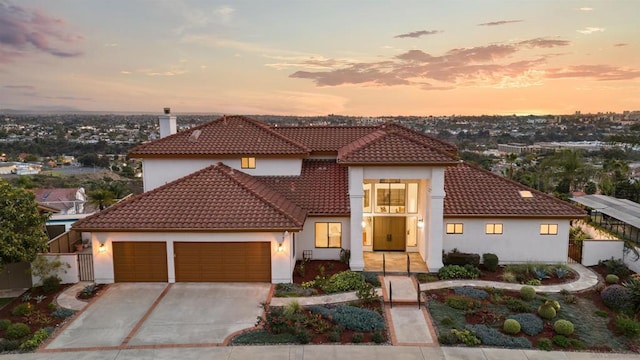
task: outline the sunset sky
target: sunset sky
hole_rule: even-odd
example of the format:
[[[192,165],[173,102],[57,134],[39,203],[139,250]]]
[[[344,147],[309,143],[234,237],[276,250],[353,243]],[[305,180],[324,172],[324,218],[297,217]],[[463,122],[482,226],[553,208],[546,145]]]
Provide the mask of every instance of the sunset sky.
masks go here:
[[[368,1],[350,0],[155,1],[119,0],[100,1],[76,0],[0,0],[0,109],[113,111],[118,112],[159,112],[168,105],[176,112],[243,114],[322,115],[331,113],[344,115],[561,114],[633,110],[640,110],[640,0],[573,1],[569,0]]]

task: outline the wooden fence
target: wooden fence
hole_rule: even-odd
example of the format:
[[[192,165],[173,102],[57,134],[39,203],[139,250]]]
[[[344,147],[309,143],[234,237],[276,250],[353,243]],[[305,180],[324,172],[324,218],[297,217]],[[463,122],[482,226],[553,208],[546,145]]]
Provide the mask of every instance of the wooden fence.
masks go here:
[[[81,233],[74,231],[68,231],[56,237],[48,242],[49,253],[73,253],[75,250],[75,244],[81,241]]]

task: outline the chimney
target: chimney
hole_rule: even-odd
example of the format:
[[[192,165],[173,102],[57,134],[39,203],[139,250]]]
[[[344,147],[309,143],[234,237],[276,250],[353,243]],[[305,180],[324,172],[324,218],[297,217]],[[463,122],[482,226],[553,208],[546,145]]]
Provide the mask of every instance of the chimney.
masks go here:
[[[170,107],[165,107],[164,110],[164,114],[159,115],[160,138],[164,138],[165,137],[177,133],[177,127],[176,116],[170,114]]]

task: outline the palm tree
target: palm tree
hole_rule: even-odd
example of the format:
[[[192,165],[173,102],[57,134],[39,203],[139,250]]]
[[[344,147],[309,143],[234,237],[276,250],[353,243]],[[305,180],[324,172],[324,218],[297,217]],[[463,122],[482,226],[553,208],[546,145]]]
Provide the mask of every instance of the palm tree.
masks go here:
[[[96,189],[98,190],[91,191],[87,193],[89,199],[89,203],[99,208],[99,210],[103,210],[107,207],[115,202],[115,196],[111,191],[102,189]]]

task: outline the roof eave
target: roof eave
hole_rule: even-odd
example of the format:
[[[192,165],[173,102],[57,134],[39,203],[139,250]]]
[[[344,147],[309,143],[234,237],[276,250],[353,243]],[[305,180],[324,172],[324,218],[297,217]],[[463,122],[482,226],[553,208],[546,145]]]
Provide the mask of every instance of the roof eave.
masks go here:
[[[344,161],[338,160],[337,163],[341,165],[356,166],[451,166],[456,165],[460,162],[456,161],[431,162],[364,162],[348,161]]]
[[[296,232],[302,230],[302,226],[291,226],[293,227],[271,228],[214,228],[216,229],[208,228],[197,229],[187,228],[134,228],[130,229],[126,228],[97,228],[93,227],[79,228],[73,228],[70,230],[81,232],[151,232],[155,233],[159,232],[180,233],[188,232],[193,233],[228,232],[281,232],[285,231]]]
[[[581,215],[575,214],[554,215],[548,214],[444,214],[443,217],[446,218],[530,218],[541,219],[550,218],[573,219],[579,219],[588,215],[586,213]]]

